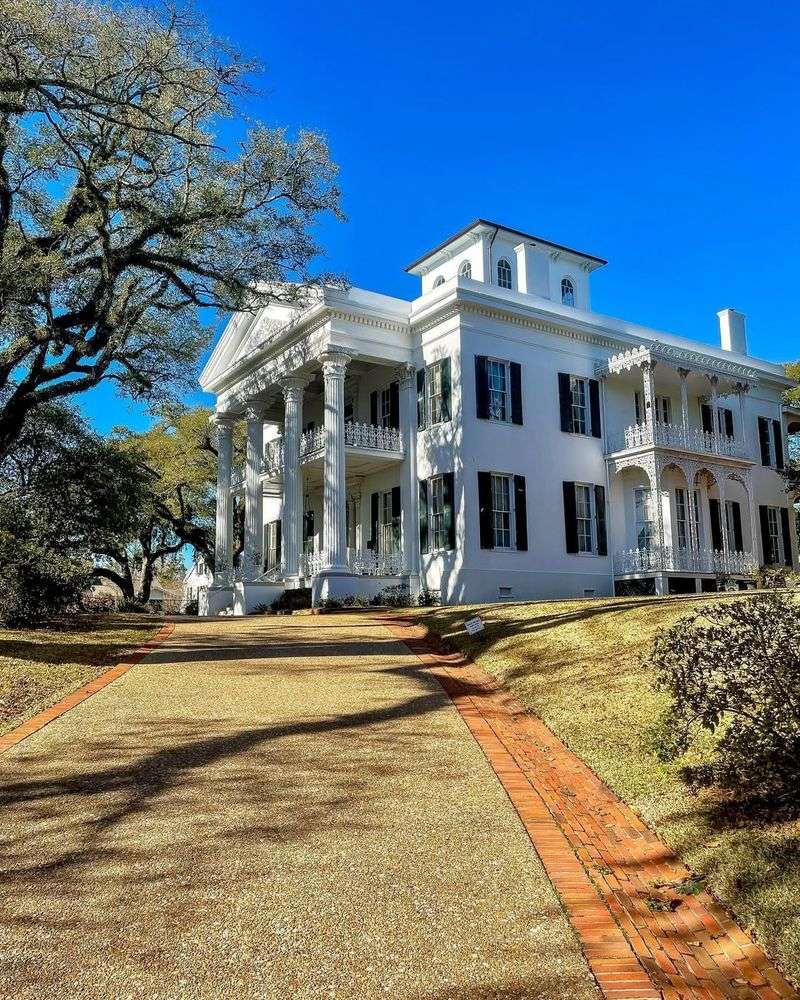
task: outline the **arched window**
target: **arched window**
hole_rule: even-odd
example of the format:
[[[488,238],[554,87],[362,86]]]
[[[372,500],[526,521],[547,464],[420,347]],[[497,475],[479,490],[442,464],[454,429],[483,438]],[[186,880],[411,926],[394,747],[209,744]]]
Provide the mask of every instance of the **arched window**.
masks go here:
[[[439,275],[435,280],[433,284],[433,288],[439,287],[445,283],[445,280],[443,276]]]
[[[472,278],[472,269],[471,264],[469,260],[464,260],[461,264],[458,271],[459,275],[468,278]]]
[[[573,306],[575,305],[574,287],[572,280],[566,276],[561,282],[561,292],[562,304]]]
[[[505,258],[501,258],[498,262],[497,267],[497,282],[499,287],[508,289],[512,289],[512,272],[510,263]]]

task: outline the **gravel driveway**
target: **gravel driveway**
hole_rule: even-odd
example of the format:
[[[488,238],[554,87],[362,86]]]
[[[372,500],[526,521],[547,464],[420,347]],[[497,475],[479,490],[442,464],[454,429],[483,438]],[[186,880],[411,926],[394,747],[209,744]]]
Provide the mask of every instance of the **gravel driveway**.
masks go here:
[[[407,648],[373,617],[356,615],[182,622],[168,642],[107,688],[0,757],[0,996],[5,1000],[96,998],[187,1000],[194,998],[469,1000],[600,997],[571,930],[517,816],[479,749],[447,697]]]

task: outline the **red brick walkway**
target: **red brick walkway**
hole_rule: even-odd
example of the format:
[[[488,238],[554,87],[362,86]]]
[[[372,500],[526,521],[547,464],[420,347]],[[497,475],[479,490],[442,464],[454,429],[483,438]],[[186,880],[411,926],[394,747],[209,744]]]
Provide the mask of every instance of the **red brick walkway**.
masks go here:
[[[38,713],[17,727],[0,736],[0,754],[27,738],[93,695],[121,676],[145,657],[148,653],[171,635],[174,630],[174,625],[168,623],[163,626],[157,634],[114,666],[59,701],[49,708]]]
[[[432,671],[452,699],[510,797],[582,943],[584,953],[604,995],[615,1000],[773,1000],[800,997],[775,968],[764,953],[708,893],[682,894],[677,890],[691,873],[647,825],[538,719],[526,713],[509,692],[462,655],[449,653],[422,629],[399,619],[386,623]]]

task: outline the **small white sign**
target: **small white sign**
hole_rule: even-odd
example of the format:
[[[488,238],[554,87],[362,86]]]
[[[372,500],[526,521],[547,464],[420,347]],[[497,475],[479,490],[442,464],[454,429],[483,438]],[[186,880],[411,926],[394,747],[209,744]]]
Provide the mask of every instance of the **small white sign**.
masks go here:
[[[475,617],[466,621],[464,626],[466,631],[469,635],[474,635],[484,631],[484,623],[480,617]]]

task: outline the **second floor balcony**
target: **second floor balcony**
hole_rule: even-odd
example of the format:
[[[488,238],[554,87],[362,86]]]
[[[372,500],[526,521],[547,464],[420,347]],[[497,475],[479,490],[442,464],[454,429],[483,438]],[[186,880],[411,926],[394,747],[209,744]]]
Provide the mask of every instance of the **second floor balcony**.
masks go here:
[[[352,452],[379,455],[388,459],[400,459],[405,454],[402,433],[397,429],[368,423],[348,422],[345,425],[345,449]],[[316,427],[303,432],[300,443],[300,463],[315,461],[323,456],[324,452],[326,433],[324,427]],[[277,437],[267,442],[264,448],[263,471],[270,478],[279,477],[283,473],[284,453],[284,444],[283,437]]]
[[[622,433],[610,436],[607,441],[606,452],[610,454],[641,448],[656,447],[746,460],[748,456],[745,443],[734,436],[719,432],[715,433],[695,427],[680,424],[655,422],[651,424],[631,424]]]

